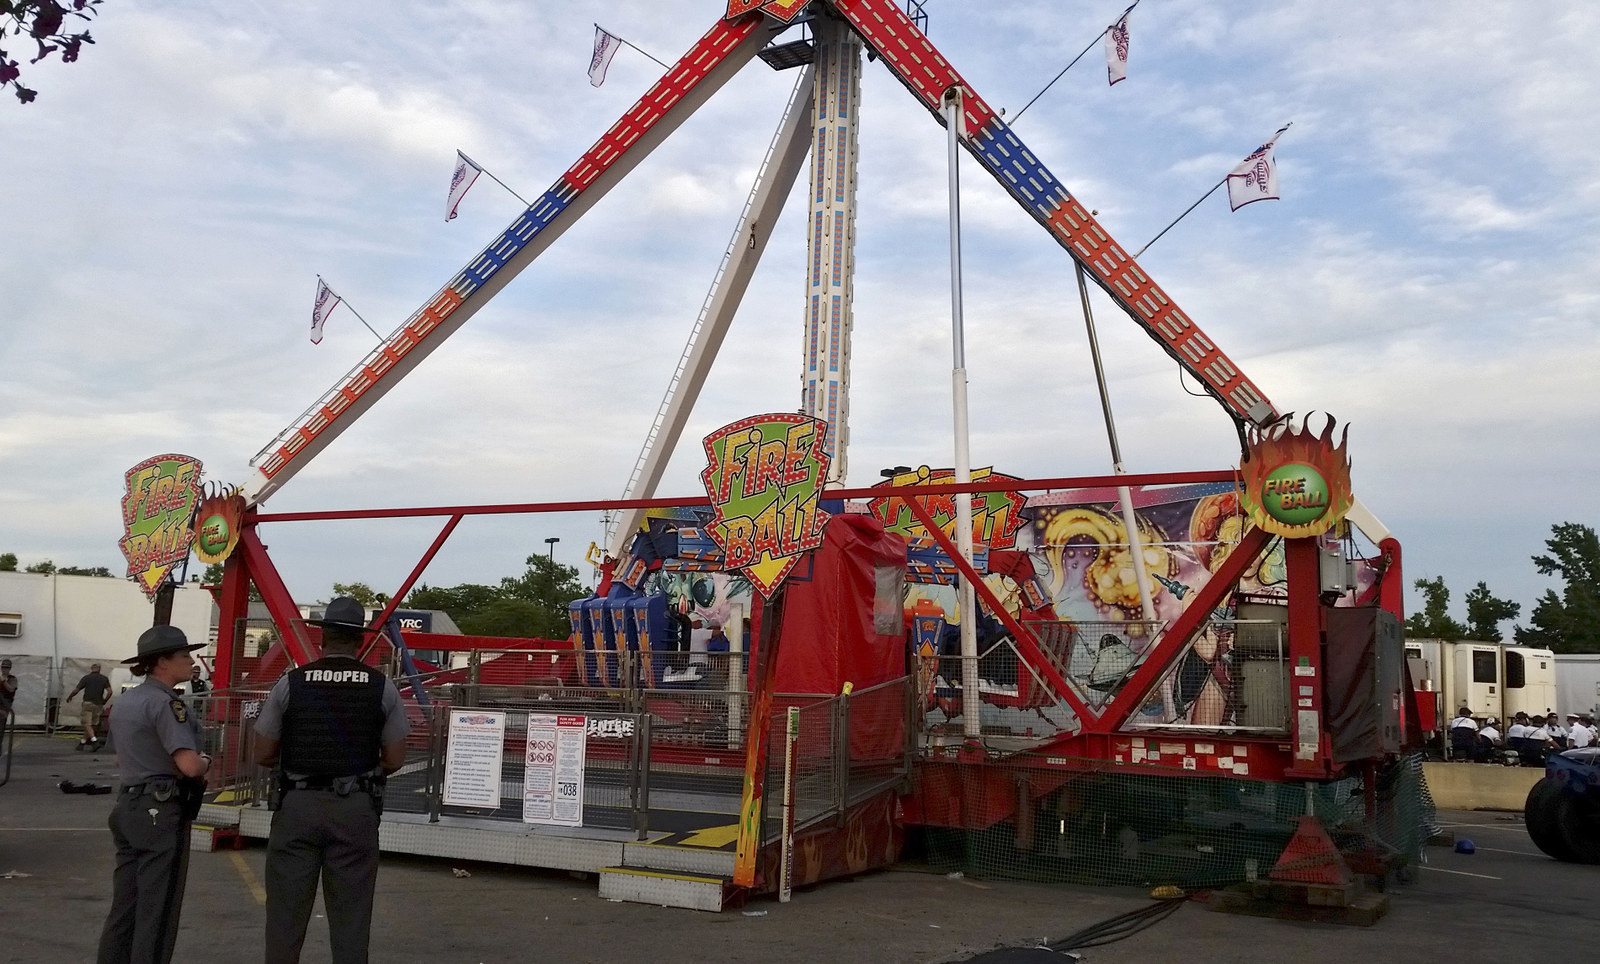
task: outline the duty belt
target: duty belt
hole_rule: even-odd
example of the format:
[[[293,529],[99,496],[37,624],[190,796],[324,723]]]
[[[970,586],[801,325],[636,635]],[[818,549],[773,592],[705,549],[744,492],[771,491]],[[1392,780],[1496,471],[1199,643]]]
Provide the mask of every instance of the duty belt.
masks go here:
[[[161,800],[169,799],[176,791],[176,779],[171,780],[151,780],[122,786],[120,793],[124,795],[141,795],[147,793],[157,796]]]
[[[345,795],[358,791],[371,792],[375,787],[382,786],[370,775],[353,775],[341,777],[316,776],[304,778],[296,778],[284,777],[282,787],[286,790],[301,790],[330,791]]]

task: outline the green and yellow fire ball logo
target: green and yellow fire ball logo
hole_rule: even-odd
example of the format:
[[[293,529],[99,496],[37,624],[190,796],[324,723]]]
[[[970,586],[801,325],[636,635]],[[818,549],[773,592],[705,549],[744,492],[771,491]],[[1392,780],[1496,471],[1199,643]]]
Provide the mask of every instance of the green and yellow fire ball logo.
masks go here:
[[[1252,523],[1273,534],[1289,538],[1302,538],[1320,535],[1341,521],[1353,502],[1345,433],[1334,441],[1335,420],[1330,416],[1320,434],[1303,423],[1298,429],[1286,418],[1249,434],[1247,457],[1240,468],[1244,483],[1242,503]]]

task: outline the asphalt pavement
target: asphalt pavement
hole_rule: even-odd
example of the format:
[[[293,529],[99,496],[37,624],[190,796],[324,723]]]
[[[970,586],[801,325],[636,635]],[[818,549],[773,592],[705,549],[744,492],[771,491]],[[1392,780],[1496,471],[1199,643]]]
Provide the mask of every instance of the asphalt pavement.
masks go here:
[[[1150,903],[1144,892],[1127,888],[1091,888],[951,878],[912,865],[799,891],[788,905],[765,899],[718,915],[599,899],[593,878],[447,860],[385,856],[378,884],[372,958],[375,962],[497,964],[501,962],[943,962],[963,960],[996,947],[1037,944]],[[1561,865],[1536,851],[1517,814],[1451,811],[1440,818],[1456,835],[1472,839],[1478,852],[1470,856],[1432,847],[1414,883],[1391,890],[1391,912],[1374,927],[1338,926],[1228,915],[1191,904],[1140,935],[1084,953],[1087,961],[1164,962],[1440,962],[1564,962],[1591,958],[1600,937],[1600,866]],[[21,734],[10,783],[0,788],[0,960],[34,963],[91,961],[109,902],[113,848],[105,822],[115,796],[63,795],[55,785],[62,779],[116,783],[113,758],[74,752],[71,738]],[[254,962],[262,959],[264,849],[193,854],[176,958],[179,962]],[[303,961],[329,962],[325,919],[314,917]]]

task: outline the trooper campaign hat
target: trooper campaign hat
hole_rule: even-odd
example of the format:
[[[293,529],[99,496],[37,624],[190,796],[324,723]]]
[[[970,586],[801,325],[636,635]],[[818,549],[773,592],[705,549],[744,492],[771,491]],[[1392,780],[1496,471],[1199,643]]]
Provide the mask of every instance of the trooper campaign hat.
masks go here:
[[[324,611],[322,618],[304,620],[308,624],[351,632],[375,634],[380,630],[368,628],[365,621],[366,610],[357,600],[348,596],[340,596],[331,601]]]
[[[136,664],[147,657],[158,656],[179,651],[192,651],[204,648],[205,644],[190,644],[182,630],[170,625],[152,626],[139,636],[137,655],[120,662],[125,665]]]

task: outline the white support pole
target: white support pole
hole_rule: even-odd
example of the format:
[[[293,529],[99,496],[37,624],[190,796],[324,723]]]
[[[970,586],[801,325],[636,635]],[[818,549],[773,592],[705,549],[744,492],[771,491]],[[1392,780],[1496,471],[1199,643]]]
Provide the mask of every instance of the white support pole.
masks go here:
[[[813,67],[805,69],[798,80],[705,301],[640,454],[625,493],[626,498],[652,498],[693,407],[781,213],[784,204],[806,158],[809,148]],[[644,518],[644,509],[624,510],[607,533],[607,553],[613,558],[620,558]]]
[[[961,90],[955,87],[944,95],[943,112],[947,128],[953,354],[952,389],[954,420],[954,483],[960,487],[971,482],[966,371],[965,367],[960,225],[959,148],[961,116]],[[969,579],[963,575],[959,581],[960,636],[962,667],[964,737],[975,738],[981,736],[977,640],[976,635],[977,619],[975,591]],[[971,495],[964,493],[956,497],[956,530],[958,550],[970,566],[973,558]]]
[[[799,707],[790,706],[786,715],[781,858],[779,896],[780,903],[790,902],[792,894],[793,846],[795,799],[794,775],[795,753],[799,735]]]
[[[1083,266],[1074,259],[1081,304],[1087,330],[1089,346],[1111,451],[1114,474],[1125,474],[1114,424]],[[1150,624],[1157,620],[1150,577],[1144,563],[1143,547],[1128,485],[1119,485],[1118,490],[1122,517],[1127,535],[1130,558],[1140,598],[1143,617]]]

